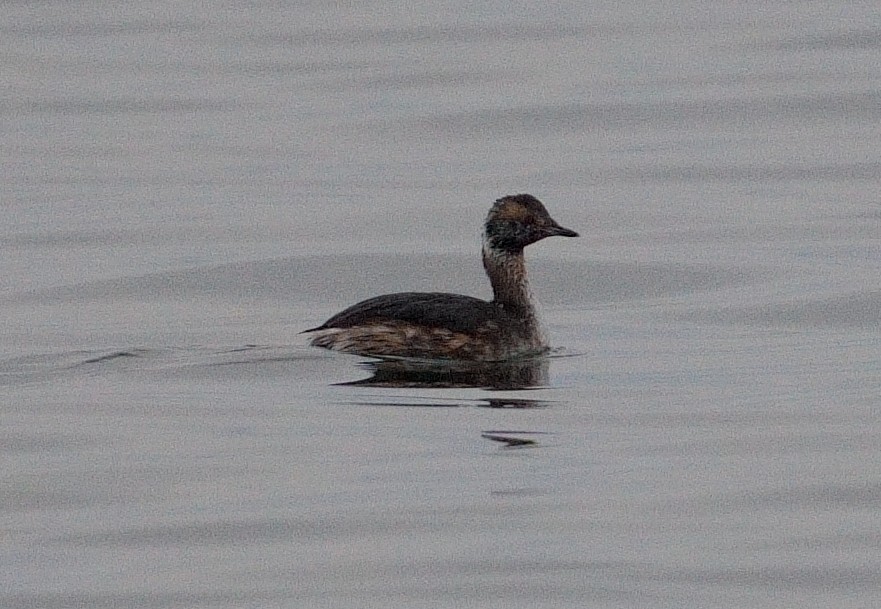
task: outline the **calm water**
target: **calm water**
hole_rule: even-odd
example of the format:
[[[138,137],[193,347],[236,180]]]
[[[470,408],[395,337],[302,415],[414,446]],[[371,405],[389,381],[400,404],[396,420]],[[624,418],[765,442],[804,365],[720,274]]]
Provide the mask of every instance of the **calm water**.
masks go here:
[[[2,481],[0,492],[0,606],[13,608],[476,607],[877,607],[881,602],[881,415],[881,19],[873,3],[703,3],[425,4],[351,6],[258,4],[104,3],[4,3],[0,18],[3,87],[0,91],[0,370]],[[298,334],[349,303],[384,291],[441,290],[488,296],[477,251],[480,222],[495,197],[530,191],[582,239],[545,241],[529,251],[534,283],[557,354],[519,367],[444,371],[403,369],[310,349]]]

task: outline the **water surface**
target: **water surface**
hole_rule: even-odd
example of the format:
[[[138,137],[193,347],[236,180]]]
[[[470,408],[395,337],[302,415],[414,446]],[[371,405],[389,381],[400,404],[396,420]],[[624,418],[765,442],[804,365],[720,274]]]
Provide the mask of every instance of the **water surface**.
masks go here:
[[[637,3],[332,7],[325,4],[186,7],[157,2],[123,5],[7,3],[0,22],[5,87],[1,93],[0,380],[2,474],[0,606],[20,608],[87,607],[872,607],[881,601],[881,429],[877,421],[881,365],[881,218],[879,173],[881,25],[873,6],[842,2],[772,7],[746,1],[718,6]],[[397,370],[360,358],[310,349],[300,332],[359,299],[394,290],[443,290],[488,297],[478,254],[480,223],[495,197],[530,191],[582,239],[544,241],[528,251],[534,287],[557,352],[537,365],[451,375]]]

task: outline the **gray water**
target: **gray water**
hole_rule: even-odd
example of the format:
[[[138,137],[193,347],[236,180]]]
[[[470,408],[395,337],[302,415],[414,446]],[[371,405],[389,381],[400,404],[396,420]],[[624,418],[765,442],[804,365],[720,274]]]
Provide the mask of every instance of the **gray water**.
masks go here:
[[[877,607],[881,602],[881,239],[881,18],[874,3],[484,3],[339,5],[115,3],[4,2],[0,15],[0,196],[4,220],[0,229],[0,468],[0,606],[12,608],[329,607]],[[582,239],[548,240],[529,249],[530,273],[556,353],[524,368],[427,376],[310,348],[298,333],[359,299],[387,291],[438,290],[489,296],[478,255],[480,223],[495,197],[530,191]]]

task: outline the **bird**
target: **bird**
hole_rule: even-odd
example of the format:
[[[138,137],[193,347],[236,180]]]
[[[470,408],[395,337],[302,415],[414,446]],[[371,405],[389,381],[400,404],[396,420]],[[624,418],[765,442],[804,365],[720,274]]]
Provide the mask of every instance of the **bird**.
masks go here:
[[[310,345],[342,352],[384,358],[411,358],[439,360],[503,361],[543,354],[550,348],[538,316],[527,278],[524,248],[548,237],[578,237],[578,232],[563,227],[552,218],[541,201],[528,193],[503,196],[493,203],[484,221],[482,239],[482,261],[493,291],[493,298],[489,301],[465,295],[435,292],[403,292],[377,296],[357,303],[334,315],[319,326],[302,331],[311,335]]]

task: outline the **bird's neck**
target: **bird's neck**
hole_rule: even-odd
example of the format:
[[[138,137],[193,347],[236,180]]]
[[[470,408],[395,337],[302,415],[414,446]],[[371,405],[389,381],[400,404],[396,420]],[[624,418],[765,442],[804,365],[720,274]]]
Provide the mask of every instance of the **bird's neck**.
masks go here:
[[[533,301],[528,282],[524,256],[522,249],[516,252],[502,251],[492,248],[485,243],[483,249],[483,264],[493,289],[494,301],[512,313],[531,317],[534,313]]]

